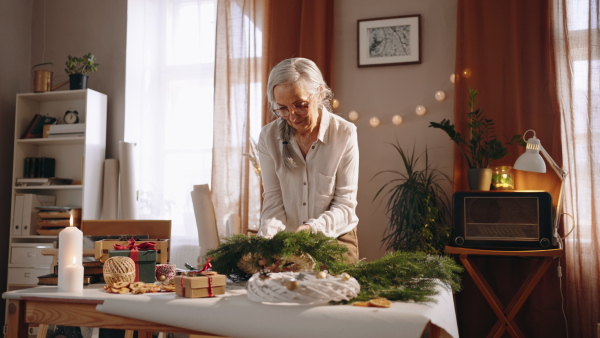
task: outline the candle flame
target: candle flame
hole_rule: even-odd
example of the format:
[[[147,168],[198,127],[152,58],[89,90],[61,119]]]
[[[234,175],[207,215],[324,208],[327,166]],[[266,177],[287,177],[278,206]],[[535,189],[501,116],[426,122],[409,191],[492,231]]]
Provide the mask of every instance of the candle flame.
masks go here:
[[[72,227],[73,225],[73,215],[71,215],[70,218],[70,222],[69,223],[70,225],[68,226]]]

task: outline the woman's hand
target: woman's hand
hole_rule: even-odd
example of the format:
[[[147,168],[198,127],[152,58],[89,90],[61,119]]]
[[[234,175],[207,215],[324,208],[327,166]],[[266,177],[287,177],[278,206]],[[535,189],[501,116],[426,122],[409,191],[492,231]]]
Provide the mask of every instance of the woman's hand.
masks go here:
[[[310,233],[312,232],[312,228],[311,227],[309,224],[302,224],[304,225],[300,225],[296,230],[296,232],[304,231],[308,231]]]

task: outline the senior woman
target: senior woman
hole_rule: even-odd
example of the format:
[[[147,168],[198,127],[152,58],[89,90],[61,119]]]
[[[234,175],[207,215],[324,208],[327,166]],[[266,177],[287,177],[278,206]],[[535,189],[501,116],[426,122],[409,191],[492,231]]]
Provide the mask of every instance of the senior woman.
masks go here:
[[[267,86],[267,97],[273,113],[280,117],[262,128],[258,145],[258,154],[261,167],[264,192],[259,236],[271,237],[280,231],[309,231],[335,238],[349,249],[347,257],[349,262],[356,262],[358,258],[358,244],[356,230],[358,219],[356,215],[359,153],[355,125],[331,113],[332,92],[325,82],[319,69],[313,61],[303,58],[293,58],[282,61],[271,70]]]

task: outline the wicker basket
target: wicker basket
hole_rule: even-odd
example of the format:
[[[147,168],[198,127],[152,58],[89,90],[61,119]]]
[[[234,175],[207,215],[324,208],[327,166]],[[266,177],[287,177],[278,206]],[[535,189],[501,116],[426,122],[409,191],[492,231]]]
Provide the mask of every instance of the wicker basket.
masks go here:
[[[120,256],[116,256],[110,258],[104,263],[103,272],[104,279],[106,284],[110,284],[118,282],[134,282],[135,278],[135,262],[130,257]]]

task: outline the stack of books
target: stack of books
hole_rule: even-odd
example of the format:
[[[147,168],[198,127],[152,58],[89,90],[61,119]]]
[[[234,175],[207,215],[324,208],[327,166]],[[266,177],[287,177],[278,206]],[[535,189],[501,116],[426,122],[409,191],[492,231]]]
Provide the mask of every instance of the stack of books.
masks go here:
[[[53,124],[48,126],[47,137],[49,138],[72,137],[81,137],[85,136],[85,123],[80,123],[78,124]]]
[[[38,227],[37,233],[40,235],[57,235],[64,228],[72,225],[73,226],[79,227],[81,223],[81,209],[65,206],[41,206],[35,208],[38,210],[37,215],[37,223]]]

